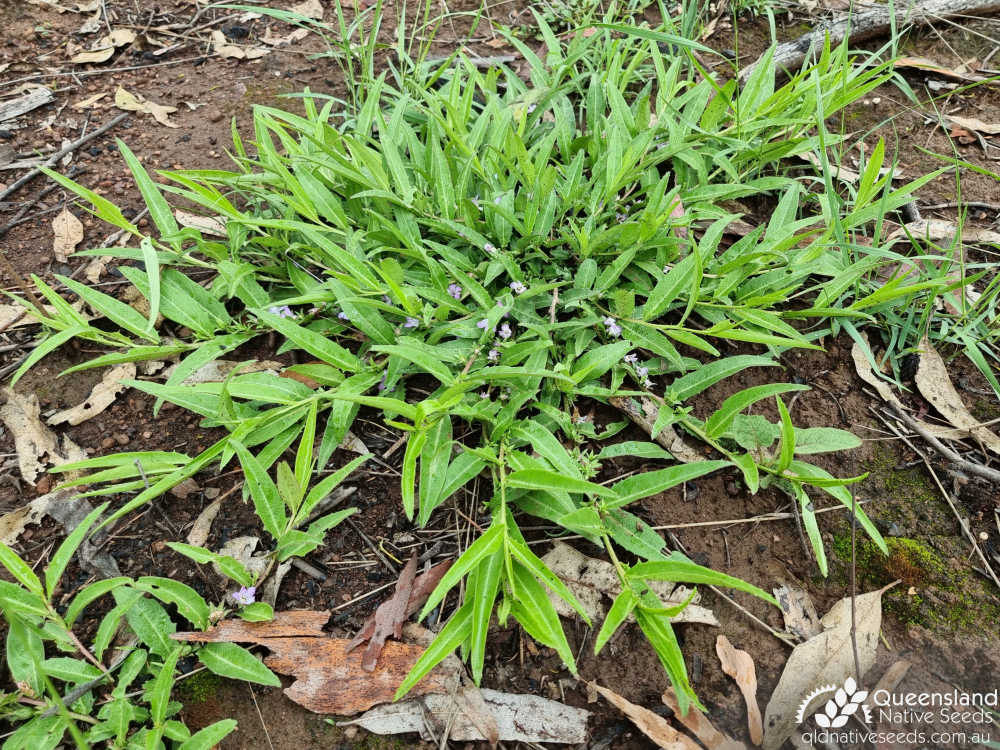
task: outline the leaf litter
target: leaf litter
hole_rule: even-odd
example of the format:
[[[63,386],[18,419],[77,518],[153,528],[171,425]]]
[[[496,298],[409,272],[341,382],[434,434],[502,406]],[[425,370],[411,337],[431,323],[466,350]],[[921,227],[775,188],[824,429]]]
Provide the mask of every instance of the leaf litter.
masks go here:
[[[675,692],[671,686],[662,696],[662,701],[673,713],[675,720],[681,724],[692,734],[709,750],[746,750],[746,746],[741,742],[737,741],[717,729],[705,715],[696,706],[689,706],[687,714],[682,714],[677,699]]]
[[[120,393],[126,389],[125,381],[133,379],[137,372],[135,363],[125,363],[109,368],[105,373],[101,381],[94,386],[91,392],[83,402],[71,408],[62,410],[52,415],[46,420],[49,425],[55,425],[66,423],[73,425],[77,425],[98,415],[114,403]]]
[[[725,635],[718,635],[716,642],[716,651],[719,658],[723,672],[735,680],[743,696],[747,709],[748,730],[753,744],[759,746],[763,738],[763,724],[756,696],[757,688],[756,670],[753,659],[747,652],[734,648]]]
[[[882,595],[893,583],[885,588],[856,596],[854,600],[857,621],[856,636],[861,675],[854,675],[855,667],[851,635],[851,597],[844,598],[835,603],[821,620],[822,632],[794,648],[786,663],[778,683],[765,709],[763,748],[767,750],[778,750],[795,729],[797,709],[807,695],[818,686],[843,684],[853,674],[859,681],[875,662],[881,625]]]
[[[374,613],[374,627],[369,635],[363,632],[354,638],[348,646],[348,653],[367,640],[368,644],[362,657],[362,668],[370,673],[374,670],[383,646],[390,635],[397,640],[401,638],[403,625],[407,618],[407,605],[413,591],[414,580],[416,575],[417,556],[414,552],[408,561],[398,579],[392,597],[380,605]]]
[[[621,593],[621,584],[613,565],[605,561],[588,557],[564,542],[556,541],[552,549],[542,557],[543,563],[567,585],[592,621],[602,622],[606,614],[603,597],[613,599]],[[662,600],[665,607],[675,607],[684,603],[691,595],[691,590],[686,587],[663,581],[649,581],[650,588]],[[691,603],[676,616],[672,618],[673,622],[698,623],[715,626],[720,625],[712,611],[697,604],[699,597],[697,593]],[[549,592],[549,598],[557,613],[565,617],[571,617],[576,611],[554,592]]]
[[[70,255],[74,252],[77,246],[84,238],[84,228],[82,222],[65,207],[52,221],[52,227],[54,236],[53,251],[55,259],[64,264]]]
[[[22,394],[6,387],[1,392],[7,401],[0,408],[0,418],[10,431],[14,439],[20,473],[23,479],[30,484],[34,485],[39,474],[45,470],[46,465],[58,465],[87,459],[87,454],[64,434],[61,441],[40,419],[38,399],[35,394]]]
[[[624,713],[640,731],[664,750],[700,750],[699,746],[691,739],[674,728],[666,719],[649,709],[631,702],[615,692],[596,683],[590,683],[598,693]]]

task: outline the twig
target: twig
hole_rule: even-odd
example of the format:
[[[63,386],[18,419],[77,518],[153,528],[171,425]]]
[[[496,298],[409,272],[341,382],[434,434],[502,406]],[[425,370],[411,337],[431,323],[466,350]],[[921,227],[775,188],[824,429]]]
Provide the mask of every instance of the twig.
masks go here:
[[[207,53],[198,56],[143,65],[128,66],[115,68],[110,68],[81,71],[46,73],[35,73],[3,84],[9,86],[20,83],[33,81],[37,79],[69,76],[78,77],[83,77],[131,71],[201,61],[218,55],[215,53]]]
[[[360,601],[384,590],[390,587],[394,587],[397,581],[393,581],[368,592],[367,592],[331,609],[331,612],[336,612],[352,605]]]
[[[60,186],[54,183],[48,186],[36,195],[31,201],[27,202],[9,222],[0,228],[0,237],[4,236],[9,230],[23,221],[29,220],[35,217],[25,217],[29,210],[47,195]],[[67,177],[72,178],[88,171],[87,168],[74,165],[67,171]]]
[[[352,519],[348,517],[345,520],[363,540],[366,544],[386,567],[393,573],[393,575],[398,577],[399,572],[381,551]]]
[[[132,113],[122,113],[101,127],[69,144],[55,153],[45,162],[45,166],[50,167],[55,166],[63,156],[74,151],[78,148],[109,130],[128,117]],[[0,201],[26,184],[42,173],[40,168],[35,168],[22,177],[0,193]]]
[[[292,566],[306,574],[322,582],[327,580],[328,576],[317,568],[299,558],[293,557],[291,560]]]
[[[943,443],[918,422],[892,405],[888,405],[891,413],[922,437],[937,451],[952,462],[960,469],[1000,485],[1000,471],[974,462],[965,458]]]

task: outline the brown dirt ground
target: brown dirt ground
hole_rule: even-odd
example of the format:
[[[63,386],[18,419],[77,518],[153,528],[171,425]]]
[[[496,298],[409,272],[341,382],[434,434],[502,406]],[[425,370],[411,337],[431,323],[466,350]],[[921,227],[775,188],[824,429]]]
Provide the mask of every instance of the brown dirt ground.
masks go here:
[[[117,86],[178,108],[170,129],[138,114],[89,144],[72,159],[82,180],[129,211],[139,211],[142,203],[113,144],[120,137],[151,167],[225,168],[231,116],[245,135],[253,103],[300,108],[279,96],[309,86],[316,92],[337,92],[339,72],[329,59],[307,57],[322,48],[312,39],[252,62],[205,56],[204,35],[179,40],[187,45],[161,59],[124,50],[106,64],[78,66],[77,75],[67,74],[65,48],[85,16],[10,0],[0,3],[0,48],[6,81],[16,85],[23,77],[56,85],[56,101],[18,120],[19,129],[0,134],[21,155],[49,148],[104,123],[117,113],[110,106],[81,113],[67,106],[98,92],[111,99]],[[998,592],[973,573],[957,522],[912,451],[888,437],[872,410],[878,406],[851,368],[849,340],[826,341],[826,352],[786,354],[788,373],[815,387],[796,400],[792,416],[803,426],[838,425],[866,439],[861,449],[827,458],[823,465],[837,474],[872,473],[856,490],[885,534],[920,540],[953,578],[897,558],[858,569],[858,588],[867,591],[900,576],[904,582],[885,597],[884,644],[872,674],[879,675],[898,658],[914,664],[901,687],[918,691],[948,685],[970,690],[994,689],[1000,668]],[[748,518],[786,508],[785,498],[770,490],[751,496],[728,476],[715,476],[646,500],[639,511],[653,524],[676,526],[672,531],[694,559],[767,588],[779,577],[807,588],[821,614],[848,592],[849,560],[832,552],[831,576],[824,580],[802,550],[794,523],[786,521],[683,528],[683,524]],[[653,745],[604,703],[587,706],[584,680],[596,679],[635,702],[655,708],[668,682],[652,651],[633,625],[620,632],[598,658],[586,646],[593,634],[576,621],[566,623],[571,644],[582,653],[577,683],[549,650],[534,648],[517,629],[496,630],[483,684],[502,690],[539,693],[596,711],[588,748],[647,748]],[[194,679],[182,691],[185,718],[193,729],[224,717],[236,717],[241,725],[222,748],[407,747],[421,744],[412,736],[384,740],[334,727],[290,702],[278,690]],[[719,727],[746,742],[745,706],[735,684],[722,673],[713,645],[719,632],[755,658],[762,708],[777,682],[790,650],[707,589],[702,603],[717,612],[720,629],[691,625],[678,628],[694,685]],[[345,604],[394,578],[348,526],[341,526],[310,559],[331,573],[322,584],[293,569],[282,587],[279,608],[335,608],[334,630],[351,633],[382,598],[381,594]],[[116,532],[107,546],[127,575],[173,575],[216,599],[223,594],[219,580],[163,547],[163,541],[180,540],[208,500],[197,491],[183,500],[169,495]],[[154,419],[149,397],[130,390],[101,415],[65,432],[94,456],[126,448],[198,452],[217,437],[182,410],[166,408]],[[881,134],[909,177],[941,166],[917,147],[950,154],[953,142],[892,86],[886,84],[846,115],[845,126],[869,143]],[[397,451],[385,471],[369,471],[352,500],[361,510],[356,523],[371,539],[397,547],[434,539],[434,533],[416,534],[398,511]],[[70,274],[83,260],[53,261],[51,210],[69,198],[57,189],[34,206],[27,220],[0,238],[0,248],[20,276]],[[1000,22],[978,20],[904,37],[902,51],[951,65],[990,53]],[[72,345],[46,359],[18,384],[18,390],[37,393],[44,411],[78,404],[100,376],[94,371],[56,379],[58,372],[95,354]],[[960,505],[990,554],[1000,553],[994,518],[998,490],[974,481],[958,489]],[[107,0],[116,23],[145,27],[187,21],[199,7],[189,2],[166,0],[155,5]],[[14,509],[48,488],[19,482],[11,436],[0,434],[0,511]],[[980,86],[969,92],[946,92],[936,104],[940,110],[1000,122],[1000,89]],[[975,369],[956,359],[952,376],[976,415],[991,420],[1000,410]],[[234,495],[213,528],[212,544],[257,529],[253,512]],[[744,18],[739,21],[740,63],[756,58],[768,34],[765,20]],[[1000,203],[999,182],[963,169],[960,186],[963,199]],[[42,563],[52,549],[53,529],[46,525],[25,531],[18,552]],[[750,372],[710,390],[695,402],[700,414],[737,388],[765,381],[769,373]],[[828,550],[842,549],[849,528],[841,513],[831,512],[820,518]],[[919,194],[923,205],[955,200],[955,175],[941,176]],[[38,178],[0,207],[4,223],[46,185]],[[435,51],[446,52],[468,29],[468,19],[461,16],[440,30]],[[397,437],[368,419],[358,435],[374,449],[389,447]],[[995,169],[994,156],[975,144],[956,144],[957,155],[987,169]],[[738,602],[771,626],[781,628],[779,612],[745,595]],[[79,212],[87,231],[83,246],[100,246],[109,229]],[[777,16],[780,38],[796,37],[810,18]],[[489,12],[498,22],[509,22],[527,3],[496,3]],[[233,471],[198,478],[201,487],[231,488],[238,478]],[[707,42],[719,50],[737,46],[724,22]],[[33,333],[20,328],[2,334],[5,343],[28,343]],[[100,282],[105,291],[122,289],[120,275],[112,268]],[[911,86],[926,97],[927,75],[904,73]],[[432,527],[456,528],[457,517],[443,511]],[[71,567],[66,580],[74,589],[87,581],[87,575]],[[258,38],[270,22],[265,18],[242,25]],[[273,343],[264,341],[247,356],[272,357]],[[997,209],[970,217],[984,226],[997,219]],[[2,275],[5,290],[16,291],[21,280]],[[454,12],[479,7],[468,0],[448,6]],[[606,465],[607,476],[637,465]],[[926,215],[953,219],[956,212],[943,209]],[[24,172],[1,172],[0,180],[9,183]],[[472,44],[482,54],[497,54],[495,47]],[[221,17],[221,11],[207,11],[199,22]],[[110,72],[153,62],[171,64]],[[449,540],[442,554],[455,552]]]

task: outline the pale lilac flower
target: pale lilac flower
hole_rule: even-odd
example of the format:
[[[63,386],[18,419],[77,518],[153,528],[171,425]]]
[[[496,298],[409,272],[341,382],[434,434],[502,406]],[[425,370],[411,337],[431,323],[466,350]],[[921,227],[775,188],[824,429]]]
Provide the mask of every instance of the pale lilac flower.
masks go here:
[[[491,254],[496,253],[497,249],[492,243],[486,242],[483,248],[487,253]]]
[[[640,379],[648,379],[648,375],[649,369],[645,366],[636,366],[636,373]]]
[[[447,289],[449,295],[458,301],[461,297],[462,293],[462,287],[455,283],[451,283]]]
[[[236,592],[231,595],[234,602],[242,606],[246,606],[254,603],[255,599],[256,587],[250,586],[252,587],[242,587]]]
[[[483,329],[483,330],[487,329],[489,322],[487,318],[483,318],[477,322],[477,328]]]
[[[609,316],[604,319],[604,324],[606,325],[608,334],[614,337],[620,337],[622,330],[613,317]]]
[[[380,383],[378,385],[378,391],[381,392],[385,391],[387,388],[387,376],[388,374],[386,369],[383,373]]]
[[[578,424],[586,423],[590,422],[591,417],[587,415],[583,415],[576,417],[573,421]]]
[[[648,389],[653,387],[653,385],[654,385],[652,381],[648,379],[647,379],[643,382],[643,386]]]
[[[505,340],[510,338],[512,334],[512,331],[508,323],[503,323],[499,329],[498,332],[499,337]]]
[[[623,212],[616,212],[616,219],[619,224],[626,222],[628,218],[627,214]]]
[[[494,198],[494,205],[500,206],[499,205],[501,204],[502,200],[502,196],[499,195]]]
[[[480,394],[480,398],[483,399],[487,399],[489,398],[489,394],[488,390],[486,391],[482,391]]]
[[[387,295],[383,295],[382,300],[387,304],[392,304],[392,302],[391,298]]]
[[[671,266],[669,265],[665,265],[663,268],[663,273],[666,274],[670,272],[671,268]]]
[[[408,316],[405,321],[403,325],[404,328],[415,328],[419,327],[419,319],[412,317]]]
[[[477,209],[481,211],[482,209],[480,202],[479,195],[475,196],[470,199],[471,201]]]
[[[337,317],[342,320],[345,321],[349,322],[349,318],[347,314],[343,311],[339,311],[341,312],[338,312]]]
[[[488,353],[488,360],[491,362],[495,362],[499,360],[500,356],[500,352],[496,349],[491,349]]]
[[[281,306],[272,306],[268,308],[268,312],[273,315],[283,318],[295,318],[295,313],[286,304]]]
[[[514,281],[509,285],[511,290],[516,294],[521,294],[525,292],[527,288],[522,282],[518,281]]]
[[[634,353],[629,354],[625,355],[624,360],[626,363],[634,365],[638,363],[638,355]]]

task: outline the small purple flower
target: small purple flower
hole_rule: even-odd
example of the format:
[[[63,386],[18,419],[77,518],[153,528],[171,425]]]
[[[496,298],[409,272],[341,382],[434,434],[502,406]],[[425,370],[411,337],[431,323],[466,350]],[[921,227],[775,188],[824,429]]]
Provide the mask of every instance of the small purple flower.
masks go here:
[[[645,366],[636,366],[636,373],[640,379],[648,379],[648,375],[649,369]]]
[[[450,283],[447,289],[449,295],[458,301],[461,297],[462,293],[462,287],[455,283]]]
[[[522,282],[518,281],[514,281],[509,285],[511,290],[516,294],[521,294],[525,292],[527,288]]]
[[[591,417],[587,415],[577,416],[573,421],[577,424],[582,424],[590,422]]]
[[[415,328],[419,327],[419,319],[412,317],[408,316],[405,321],[403,325],[404,328]]]
[[[247,606],[255,602],[256,587],[250,586],[252,587],[242,587],[236,592],[231,595],[232,598],[235,603],[242,606]]]
[[[670,272],[671,268],[671,266],[669,265],[665,265],[663,268],[663,273],[666,274]]]
[[[605,318],[603,322],[606,325],[608,334],[614,337],[620,337],[622,330],[613,317],[609,316]]]
[[[489,322],[487,318],[483,318],[476,323],[477,328],[483,329],[483,330],[487,329]]]
[[[627,214],[623,212],[616,212],[616,219],[619,224],[626,222],[628,218]]]
[[[344,311],[340,311],[339,313],[338,311],[337,317],[341,320],[348,322],[350,320],[348,316]]]
[[[488,353],[488,361],[495,362],[499,360],[500,356],[500,352],[496,349],[491,349]]]
[[[268,312],[273,315],[283,318],[295,318],[295,313],[286,304],[281,306],[272,306],[268,308]]]
[[[489,394],[488,390],[486,391],[482,391],[480,394],[480,398],[483,399],[487,399],[489,398]]]
[[[387,376],[388,374],[386,369],[383,373],[380,383],[378,385],[378,392],[384,392],[387,388]]]
[[[387,304],[392,304],[392,302],[391,298],[387,295],[383,295],[382,300]]]
[[[651,380],[647,379],[643,382],[643,386],[648,389],[652,388],[654,384]]]
[[[634,353],[629,354],[625,355],[624,360],[626,363],[634,365],[638,362],[638,355]]]
[[[492,243],[487,242],[483,247],[484,251],[490,254],[496,253],[497,249]]]
[[[498,331],[498,336],[503,339],[506,340],[510,338],[512,334],[512,331],[508,323],[503,323]]]

